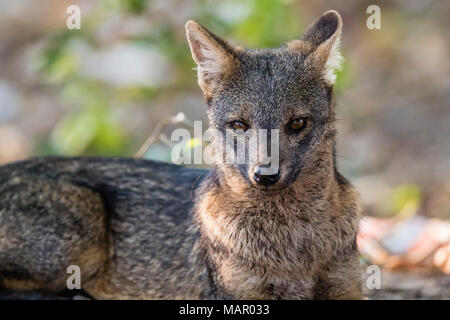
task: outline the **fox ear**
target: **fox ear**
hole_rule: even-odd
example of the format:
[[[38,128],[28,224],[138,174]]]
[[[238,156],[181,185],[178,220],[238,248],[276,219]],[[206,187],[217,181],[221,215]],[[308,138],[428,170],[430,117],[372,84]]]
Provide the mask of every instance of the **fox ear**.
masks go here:
[[[308,57],[307,61],[321,70],[324,78],[329,84],[333,84],[336,79],[335,71],[340,69],[343,59],[340,50],[340,37],[342,29],[342,19],[338,12],[333,10],[331,10],[326,12],[312,24],[304,35],[302,39],[303,42],[307,42],[312,51]]]
[[[193,59],[197,65],[198,78],[198,82],[205,95],[209,96],[213,91],[219,87],[221,82],[231,70],[233,62],[233,48],[224,41],[194,21],[190,20],[185,24],[186,33]]]

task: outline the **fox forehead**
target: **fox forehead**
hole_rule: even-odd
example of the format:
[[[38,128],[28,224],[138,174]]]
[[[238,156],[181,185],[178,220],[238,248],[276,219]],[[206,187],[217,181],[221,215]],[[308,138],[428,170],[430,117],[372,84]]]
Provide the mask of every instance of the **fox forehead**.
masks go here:
[[[291,81],[297,82],[308,81],[318,77],[318,73],[315,70],[305,63],[306,53],[297,52],[293,52],[286,47],[274,49],[250,49],[245,51],[241,51],[236,57],[239,62],[233,71],[238,74],[249,80],[253,80],[260,83],[262,79],[264,84],[276,87],[284,86]]]
[[[328,116],[329,89],[311,69],[304,65],[304,56],[290,52],[285,48],[279,49],[251,50],[239,57],[240,63],[224,84],[222,89],[213,95],[210,104],[221,110],[215,110],[226,114],[216,117],[225,118],[247,119],[257,117],[261,118],[262,114],[273,114],[272,117],[276,117],[281,119],[305,115]]]

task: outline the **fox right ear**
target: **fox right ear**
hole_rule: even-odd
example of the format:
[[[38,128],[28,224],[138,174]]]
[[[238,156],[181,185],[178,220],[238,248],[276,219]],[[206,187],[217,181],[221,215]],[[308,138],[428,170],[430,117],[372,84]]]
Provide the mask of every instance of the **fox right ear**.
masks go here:
[[[233,54],[234,49],[221,39],[194,21],[190,20],[185,24],[186,33],[193,59],[197,65],[198,78],[198,82],[205,95],[206,96],[210,96],[213,91],[219,87],[221,82],[231,70],[234,61]]]
[[[331,10],[326,12],[311,25],[302,38],[302,42],[307,43],[312,52],[308,57],[307,60],[320,69],[328,83],[333,84],[336,78],[335,71],[340,69],[343,60],[340,51],[340,37],[342,29],[342,19],[338,12],[333,10]]]

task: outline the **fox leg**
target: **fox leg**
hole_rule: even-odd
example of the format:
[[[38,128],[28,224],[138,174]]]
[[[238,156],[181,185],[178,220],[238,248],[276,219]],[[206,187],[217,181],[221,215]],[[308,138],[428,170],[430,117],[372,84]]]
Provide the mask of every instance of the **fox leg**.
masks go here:
[[[320,275],[316,284],[314,299],[341,300],[358,300],[363,298],[361,287],[361,271],[358,253],[356,247],[353,246],[336,255],[328,264]]]
[[[107,258],[106,217],[102,201],[99,195],[89,189],[72,184],[63,180],[23,173],[14,173],[7,180],[0,183],[0,286],[14,290],[40,290],[56,292],[67,288],[67,279],[71,276],[67,272],[67,268],[72,265],[80,267],[81,285],[92,279],[94,275],[100,272]]]

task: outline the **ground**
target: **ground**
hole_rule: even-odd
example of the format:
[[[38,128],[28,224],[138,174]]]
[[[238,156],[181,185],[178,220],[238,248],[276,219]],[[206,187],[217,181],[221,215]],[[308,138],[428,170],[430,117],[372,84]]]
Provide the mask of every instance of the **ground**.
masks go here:
[[[420,271],[402,272],[397,271],[395,272],[383,269],[381,272],[381,288],[369,290],[365,284],[365,279],[363,282],[364,294],[370,299],[379,300],[384,299],[393,300],[416,299],[446,299],[446,300],[450,299],[450,275],[446,275],[442,273],[434,272],[433,273]]]
[[[450,275],[446,275],[438,272],[434,273],[417,271],[413,272],[394,272],[382,269],[381,272],[381,288],[369,290],[366,284],[367,278],[367,274],[363,272],[363,281],[364,295],[372,300],[393,300],[416,299],[432,299],[430,300],[442,299],[446,300],[450,299]],[[76,294],[66,293],[61,295],[18,293],[11,293],[0,289],[0,300],[5,299],[25,299],[29,300],[50,299],[60,299],[65,300],[67,299],[80,300],[89,298],[81,292]]]

